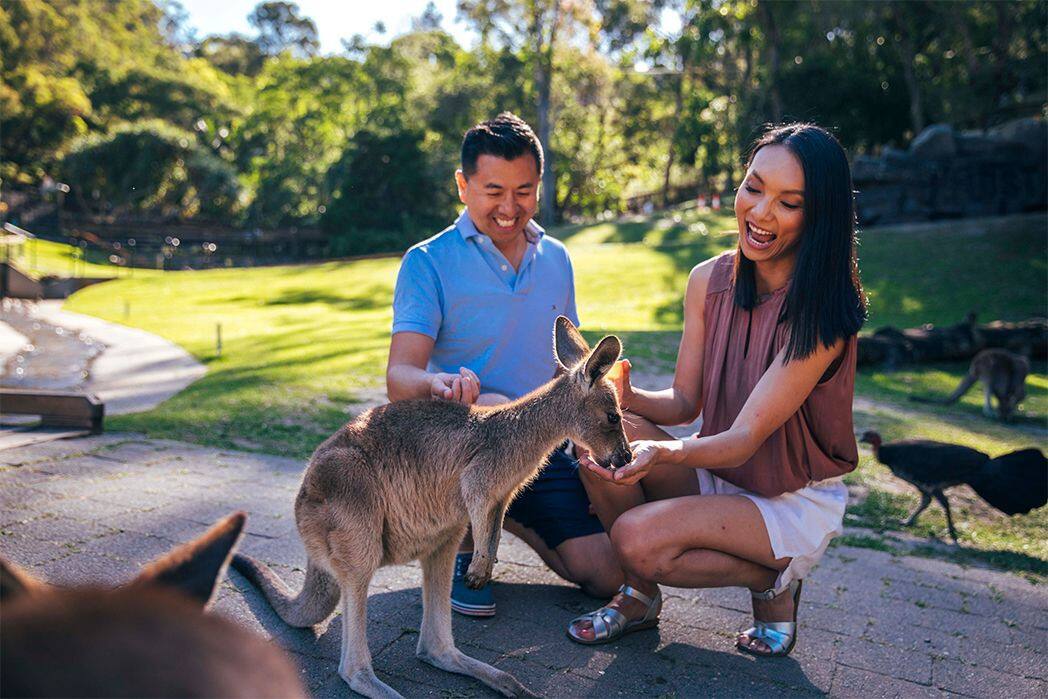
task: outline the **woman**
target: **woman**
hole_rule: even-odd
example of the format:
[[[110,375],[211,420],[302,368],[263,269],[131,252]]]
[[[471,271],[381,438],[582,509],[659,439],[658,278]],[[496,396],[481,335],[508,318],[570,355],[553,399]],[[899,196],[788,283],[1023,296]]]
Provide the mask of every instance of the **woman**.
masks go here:
[[[737,249],[696,266],[691,272],[685,298],[683,333],[672,387],[659,392],[632,388],[626,363],[618,389],[634,451],[634,462],[612,473],[587,459],[580,473],[626,575],[626,583],[607,606],[573,620],[567,631],[572,639],[585,644],[608,642],[627,632],[656,625],[661,603],[658,583],[681,587],[747,586],[752,592],[755,624],[736,639],[739,650],[765,656],[788,654],[795,645],[797,607],[803,578],[841,529],[848,492],[840,477],[855,468],[858,458],[851,413],[856,357],[856,335],[865,317],[865,302],[856,270],[853,186],[845,153],[834,137],[816,125],[794,124],[769,130],[755,144],[734,204],[739,234]],[[675,440],[655,425],[687,424],[702,411],[702,430],[692,438]]]

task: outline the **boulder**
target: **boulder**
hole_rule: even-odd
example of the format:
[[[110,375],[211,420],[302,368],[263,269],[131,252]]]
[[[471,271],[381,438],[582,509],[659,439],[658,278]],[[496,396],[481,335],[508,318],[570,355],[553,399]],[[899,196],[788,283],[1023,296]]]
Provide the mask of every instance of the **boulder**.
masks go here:
[[[909,150],[915,157],[926,159],[940,159],[951,158],[957,154],[957,145],[953,128],[946,124],[936,124],[926,128],[911,142]]]

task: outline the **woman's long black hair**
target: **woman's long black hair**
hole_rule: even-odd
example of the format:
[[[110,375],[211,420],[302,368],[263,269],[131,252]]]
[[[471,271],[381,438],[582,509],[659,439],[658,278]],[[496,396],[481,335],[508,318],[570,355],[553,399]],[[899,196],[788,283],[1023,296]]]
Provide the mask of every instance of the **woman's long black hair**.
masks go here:
[[[834,136],[824,129],[812,124],[796,123],[768,129],[753,145],[747,165],[748,169],[759,149],[772,145],[781,145],[789,149],[801,164],[804,175],[804,219],[797,260],[779,321],[788,323],[790,330],[784,361],[811,356],[819,344],[829,347],[840,338],[847,338],[858,332],[866,318],[866,302],[858,272],[856,242],[855,204],[849,165],[843,148]],[[743,309],[752,309],[757,303],[755,264],[743,254],[740,240],[734,268],[735,303]]]

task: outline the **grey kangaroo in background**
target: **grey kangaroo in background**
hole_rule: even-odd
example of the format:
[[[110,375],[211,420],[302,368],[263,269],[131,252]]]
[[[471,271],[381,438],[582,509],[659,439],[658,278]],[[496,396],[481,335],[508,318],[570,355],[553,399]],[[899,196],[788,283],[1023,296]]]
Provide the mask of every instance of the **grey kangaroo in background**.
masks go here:
[[[423,575],[423,616],[416,656],[441,669],[474,677],[505,696],[533,696],[514,676],[460,653],[453,643],[450,602],[454,555],[469,523],[476,545],[465,581],[475,589],[490,580],[506,509],[517,493],[537,475],[549,453],[567,438],[587,447],[599,463],[619,467],[633,458],[622,425],[614,387],[605,376],[620,355],[621,343],[615,336],[604,337],[592,352],[568,318],[558,317],[553,330],[554,357],[560,376],[514,402],[492,407],[467,406],[451,401],[407,400],[366,411],[320,445],[309,462],[295,504],[296,523],[308,556],[304,588],[295,596],[269,568],[246,556],[237,555],[231,565],[258,586],[283,620],[294,627],[309,627],[327,619],[342,599],[342,647],[339,674],[355,692],[371,697],[401,697],[374,674],[366,636],[366,606],[369,581],[379,567],[421,560]]]
[[[992,418],[996,415],[991,400],[991,396],[997,399],[996,416],[1003,421],[1010,421],[1018,405],[1025,397],[1025,381],[1030,369],[1029,360],[1024,356],[1002,349],[981,350],[972,360],[967,374],[952,394],[944,399],[915,396],[910,398],[918,402],[948,404],[956,403],[976,382],[982,382],[984,393],[983,415]]]

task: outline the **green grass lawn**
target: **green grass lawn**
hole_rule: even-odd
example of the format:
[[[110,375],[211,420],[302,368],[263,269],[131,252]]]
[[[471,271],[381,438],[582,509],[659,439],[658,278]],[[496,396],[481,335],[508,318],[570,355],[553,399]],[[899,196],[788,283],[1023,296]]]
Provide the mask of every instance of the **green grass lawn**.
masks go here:
[[[21,270],[36,279],[45,276],[110,277],[121,278],[138,277],[145,278],[158,276],[158,271],[147,269],[132,269],[111,265],[99,251],[91,250],[84,254],[75,248],[65,244],[38,239],[29,241],[22,246],[21,255],[16,261]]]
[[[208,365],[208,375],[151,413],[110,418],[108,427],[217,446],[242,448],[304,458],[325,437],[346,420],[361,389],[381,385],[389,339],[391,291],[400,260],[389,258],[294,266],[181,272],[137,271],[114,282],[87,288],[70,299],[66,308],[141,327],[180,344]],[[992,221],[874,230],[861,233],[860,269],[870,298],[870,329],[884,325],[953,324],[975,309],[983,321],[1046,315],[1046,218],[1042,215]],[[621,335],[632,361],[649,372],[671,372],[680,332],[682,295],[690,267],[734,245],[734,219],[729,212],[714,214],[691,208],[653,217],[559,228],[552,233],[566,241],[575,264],[579,312],[589,340],[611,332]],[[1001,426],[980,416],[981,394],[976,388],[954,409],[907,402],[909,393],[948,394],[966,370],[964,364],[906,368],[895,372],[862,371],[857,382],[857,394],[879,401],[878,408],[856,414],[856,427],[876,426],[888,440],[917,436],[966,443],[993,453],[1045,443],[1048,379],[1042,362],[1028,383],[1029,395],[1017,425]],[[975,501],[957,506],[963,539],[969,547],[1019,558],[989,561],[1044,575],[1046,514],[1009,519],[996,516]],[[878,529],[891,529],[893,518],[918,500],[908,489],[888,488],[886,470],[865,458],[853,482],[870,485],[877,494],[851,510],[856,522]],[[68,249],[46,246],[38,250],[38,271],[69,272]],[[934,505],[921,518],[918,535],[942,534],[946,524]],[[216,354],[216,328],[222,324],[223,354]],[[84,271],[92,276],[113,269],[100,264]]]

